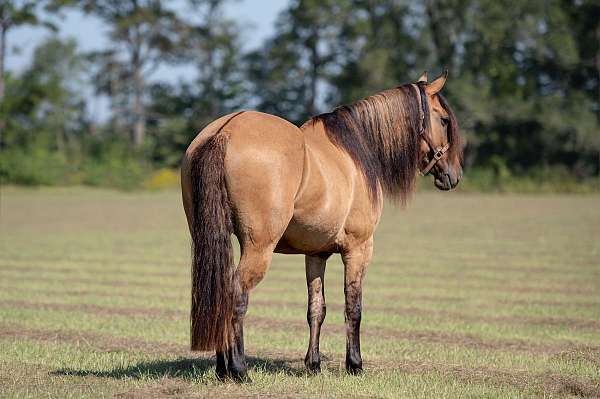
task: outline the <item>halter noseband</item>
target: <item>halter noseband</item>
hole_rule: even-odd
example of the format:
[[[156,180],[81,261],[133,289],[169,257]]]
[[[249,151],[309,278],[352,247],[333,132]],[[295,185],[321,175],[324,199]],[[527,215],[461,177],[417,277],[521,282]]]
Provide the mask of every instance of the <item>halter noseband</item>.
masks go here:
[[[427,144],[429,148],[429,150],[424,159],[429,164],[423,169],[418,170],[422,176],[426,176],[442,157],[445,152],[447,152],[450,147],[450,143],[448,142],[443,146],[434,147],[431,137],[428,136],[425,131],[425,109],[427,108],[426,101],[427,101],[426,97],[422,91],[421,88],[424,83],[416,83],[421,102],[420,112],[421,116],[421,125],[419,134]],[[430,160],[428,156],[429,153],[433,153],[433,154]]]

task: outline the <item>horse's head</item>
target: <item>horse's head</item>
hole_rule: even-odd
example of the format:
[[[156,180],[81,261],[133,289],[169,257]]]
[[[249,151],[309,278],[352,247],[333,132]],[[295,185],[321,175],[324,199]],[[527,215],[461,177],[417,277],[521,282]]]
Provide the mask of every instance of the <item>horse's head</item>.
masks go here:
[[[463,147],[456,118],[452,110],[441,93],[447,78],[447,70],[442,75],[430,83],[427,82],[427,73],[423,73],[416,84],[420,87],[423,116],[423,127],[421,132],[420,161],[420,169],[423,175],[432,174],[434,178],[434,183],[437,188],[443,190],[449,190],[456,187],[462,177],[462,159]],[[426,115],[430,116],[427,121]]]

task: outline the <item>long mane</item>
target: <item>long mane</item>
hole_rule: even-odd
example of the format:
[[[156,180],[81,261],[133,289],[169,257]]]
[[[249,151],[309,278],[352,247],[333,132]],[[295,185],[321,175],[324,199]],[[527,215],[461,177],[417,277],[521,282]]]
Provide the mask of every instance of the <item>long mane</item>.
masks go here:
[[[331,112],[322,114],[312,118],[313,123],[321,120],[330,139],[334,144],[348,153],[364,176],[373,202],[378,200],[380,187],[384,194],[404,204],[414,190],[419,160],[420,139],[419,132],[424,121],[425,134],[429,134],[429,110],[428,101],[424,101],[422,111],[418,93],[413,84],[407,84],[402,86],[375,94],[352,104],[338,107]],[[425,96],[423,85],[417,85],[422,97]]]

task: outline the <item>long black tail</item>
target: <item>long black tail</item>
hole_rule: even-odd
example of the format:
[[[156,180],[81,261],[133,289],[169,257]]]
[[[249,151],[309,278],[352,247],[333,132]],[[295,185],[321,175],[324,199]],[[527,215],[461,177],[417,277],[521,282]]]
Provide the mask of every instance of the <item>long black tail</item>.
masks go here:
[[[224,350],[228,347],[229,335],[232,331],[233,299],[233,252],[231,240],[232,226],[231,212],[226,185],[224,161],[229,134],[220,131],[193,152],[191,163],[192,205],[192,294],[191,317],[191,350]]]

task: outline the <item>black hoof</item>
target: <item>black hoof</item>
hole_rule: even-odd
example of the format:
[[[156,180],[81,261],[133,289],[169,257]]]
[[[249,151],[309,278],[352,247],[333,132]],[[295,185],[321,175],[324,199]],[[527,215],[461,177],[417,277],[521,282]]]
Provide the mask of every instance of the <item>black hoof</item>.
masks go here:
[[[358,363],[348,362],[346,362],[346,372],[352,375],[358,375],[362,374],[363,370],[362,366],[362,362]]]
[[[312,374],[316,374],[321,372],[320,362],[320,356],[317,352],[312,354],[307,354],[307,355],[304,360],[305,366],[308,372]]]
[[[219,381],[224,382],[228,379],[229,376],[226,369],[217,369],[216,372],[216,376]]]
[[[229,374],[229,378],[233,381],[237,383],[251,383],[252,381],[245,371],[231,371]]]
[[[311,374],[317,374],[321,372],[320,362],[305,362],[305,367],[306,365],[307,371]]]

